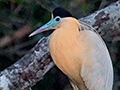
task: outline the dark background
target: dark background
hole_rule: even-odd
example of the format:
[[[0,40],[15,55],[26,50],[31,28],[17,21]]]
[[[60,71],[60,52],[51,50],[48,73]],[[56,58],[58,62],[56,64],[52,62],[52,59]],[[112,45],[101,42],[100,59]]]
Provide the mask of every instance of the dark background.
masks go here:
[[[71,12],[74,17],[78,19],[82,17],[86,16],[95,11],[105,7],[114,2],[118,0],[0,0],[0,69],[1,71],[11,65],[18,60],[28,52],[37,42],[40,38],[44,36],[48,36],[51,32],[45,32],[29,38],[28,35],[33,31],[50,20],[51,18],[51,13],[55,7],[62,7],[66,9]],[[67,77],[55,66],[46,74],[42,80],[38,82],[35,86],[32,87],[33,90],[70,90],[71,86],[70,85]],[[113,61],[115,77],[114,82],[114,90],[120,90],[120,45],[118,41],[116,44],[112,46],[111,52],[111,56]],[[106,45],[109,46],[109,44]]]

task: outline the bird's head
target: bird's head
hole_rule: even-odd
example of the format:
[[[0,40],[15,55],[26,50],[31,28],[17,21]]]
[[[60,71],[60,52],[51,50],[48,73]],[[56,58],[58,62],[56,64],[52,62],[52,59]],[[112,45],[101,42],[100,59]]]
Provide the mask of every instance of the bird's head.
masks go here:
[[[51,29],[55,29],[59,28],[59,24],[62,20],[60,19],[67,17],[72,17],[72,15],[66,10],[60,7],[56,8],[53,10],[53,11],[51,19],[49,22],[39,28],[29,35],[29,37],[30,37],[37,34]]]

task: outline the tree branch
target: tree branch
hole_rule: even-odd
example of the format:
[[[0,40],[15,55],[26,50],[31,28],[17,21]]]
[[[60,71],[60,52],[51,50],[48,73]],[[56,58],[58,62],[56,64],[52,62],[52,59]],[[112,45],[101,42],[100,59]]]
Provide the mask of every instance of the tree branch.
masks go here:
[[[37,43],[35,47],[34,47],[23,57],[11,66],[7,68],[3,71],[0,74],[0,90],[22,90],[27,89],[32,86],[36,84],[37,81],[41,80],[46,73],[54,66],[54,64],[51,58],[49,51],[49,42],[50,36],[42,38],[38,43]],[[104,40],[108,41],[112,41],[115,36],[118,36],[113,32],[120,31],[120,1],[117,1],[117,2],[101,10],[97,11],[94,13],[86,17],[79,19],[80,20],[84,21],[89,24],[93,26],[100,33]]]

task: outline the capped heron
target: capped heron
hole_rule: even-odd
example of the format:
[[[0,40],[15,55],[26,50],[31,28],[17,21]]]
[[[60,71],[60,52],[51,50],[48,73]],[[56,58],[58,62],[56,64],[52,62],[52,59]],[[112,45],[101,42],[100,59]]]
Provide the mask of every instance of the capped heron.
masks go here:
[[[31,34],[28,36],[32,36],[39,33],[49,30],[54,29],[54,31],[51,36],[50,38],[49,45],[50,53],[54,62],[61,71],[67,75],[70,79],[71,85],[73,86],[74,90],[112,90],[113,80],[113,69],[111,59],[107,48],[104,42],[98,33],[89,25],[82,22],[79,23],[68,11],[64,9],[59,7],[59,8],[54,9],[52,16],[52,20],[35,31]]]

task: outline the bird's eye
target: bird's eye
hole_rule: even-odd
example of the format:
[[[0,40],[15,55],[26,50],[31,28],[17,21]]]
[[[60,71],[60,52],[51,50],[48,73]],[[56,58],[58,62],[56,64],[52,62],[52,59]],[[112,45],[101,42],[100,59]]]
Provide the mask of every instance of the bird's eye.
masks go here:
[[[59,21],[60,19],[61,18],[56,18],[56,21]]]

